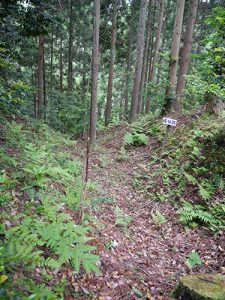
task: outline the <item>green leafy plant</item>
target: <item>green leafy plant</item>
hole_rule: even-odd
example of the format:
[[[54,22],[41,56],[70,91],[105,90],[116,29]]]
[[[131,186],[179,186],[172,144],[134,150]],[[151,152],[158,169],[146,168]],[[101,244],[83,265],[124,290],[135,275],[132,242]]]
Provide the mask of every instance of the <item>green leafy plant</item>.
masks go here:
[[[0,166],[5,168],[0,172],[0,204],[5,206],[5,212],[2,219],[8,226],[1,226],[1,233],[4,238],[4,242],[0,242],[3,248],[0,260],[0,266],[5,266],[5,270],[0,271],[1,281],[5,281],[0,288],[0,298],[7,299],[14,299],[13,297],[18,295],[19,299],[25,299],[32,297],[37,300],[44,299],[60,299],[56,291],[59,286],[57,282],[54,287],[49,288],[47,283],[38,285],[35,279],[33,283],[29,280],[29,276],[37,267],[42,271],[40,275],[44,282],[48,282],[49,278],[45,270],[58,269],[65,265],[69,265],[75,272],[83,271],[100,273],[96,264],[100,258],[94,254],[95,247],[89,245],[90,235],[88,226],[90,221],[84,225],[76,225],[68,213],[68,209],[79,209],[82,164],[79,159],[71,159],[74,145],[67,137],[50,129],[47,125],[40,122],[32,122],[28,119],[20,124],[3,122],[6,126],[0,128],[2,135],[6,142],[0,150]],[[20,283],[11,281],[13,269],[22,267],[21,278],[23,278]],[[26,292],[26,298],[22,292],[18,291],[16,287],[17,283],[23,285]],[[88,189],[95,188],[95,182],[88,182]],[[13,148],[12,155],[7,152],[9,148]]]
[[[98,164],[101,168],[105,168],[107,166],[108,160],[107,156],[106,155],[102,155],[98,158],[99,164]]]
[[[147,145],[148,141],[148,138],[146,134],[142,133],[133,132],[131,133],[126,133],[124,137],[124,144],[125,146],[136,145]]]
[[[98,256],[91,253],[95,248],[95,247],[84,244],[91,239],[86,236],[88,228],[77,226],[72,222],[63,223],[69,216],[63,215],[57,217],[58,222],[44,223],[36,222],[30,218],[26,218],[22,224],[11,228],[6,233],[7,241],[6,252],[7,250],[6,262],[11,266],[23,263],[28,269],[33,269],[34,267],[43,265],[53,269],[60,268],[65,263],[70,263],[78,273],[80,270],[80,265],[82,264],[86,272],[94,271],[99,274],[99,270],[95,264],[99,260]],[[44,257],[43,246],[50,251],[47,258]]]
[[[165,217],[160,211],[156,210],[156,211],[151,213],[153,223],[157,225],[161,225],[165,223],[166,222],[166,218]]]
[[[0,285],[4,283],[8,278],[8,276],[4,274],[1,273],[3,273],[5,268],[3,260],[3,254],[4,248],[2,247],[0,247]]]
[[[186,202],[183,207],[177,210],[177,212],[180,216],[179,221],[184,224],[186,225],[190,225],[198,223],[202,223],[210,226],[210,228],[215,229],[216,227],[219,228],[222,226],[222,221],[214,216],[213,214],[208,211],[207,212],[205,207],[201,205],[194,205],[189,202]]]
[[[129,215],[125,214],[118,206],[116,206],[114,211],[115,217],[115,225],[120,225],[126,227],[128,226],[132,219]]]
[[[126,151],[124,147],[122,147],[119,152],[117,157],[117,161],[126,161],[128,158],[128,156]]]
[[[192,251],[192,252],[188,254],[187,259],[185,263],[188,267],[190,269],[191,269],[195,266],[197,265],[201,266],[202,264],[202,262],[197,252],[196,251]]]

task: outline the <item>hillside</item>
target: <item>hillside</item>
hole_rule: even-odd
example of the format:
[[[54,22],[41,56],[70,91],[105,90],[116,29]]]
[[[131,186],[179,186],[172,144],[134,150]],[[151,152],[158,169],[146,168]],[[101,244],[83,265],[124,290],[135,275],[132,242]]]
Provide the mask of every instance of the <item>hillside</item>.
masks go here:
[[[148,116],[130,126],[124,125],[113,127],[99,134],[97,146],[89,155],[88,181],[83,198],[84,182],[82,178],[85,162],[86,142],[80,141],[74,142],[67,137],[48,128],[45,124],[27,119],[1,119],[1,178],[1,266],[1,282],[0,293],[1,299],[95,299],[103,300],[118,299],[168,299],[170,293],[183,274],[220,272],[224,273],[225,225],[224,168],[225,155],[224,146],[224,119],[210,116],[187,115],[178,120],[178,126],[170,134],[161,160],[159,156],[165,132],[165,128],[161,121]],[[82,223],[78,226],[80,203],[84,199],[84,211]]]

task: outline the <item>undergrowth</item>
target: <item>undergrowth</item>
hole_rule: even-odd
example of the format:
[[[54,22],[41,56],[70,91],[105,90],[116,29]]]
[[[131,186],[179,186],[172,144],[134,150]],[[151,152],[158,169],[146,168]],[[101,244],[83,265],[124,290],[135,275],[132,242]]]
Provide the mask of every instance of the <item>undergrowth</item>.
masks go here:
[[[80,161],[72,156],[72,152],[75,152],[76,143],[64,135],[54,131],[44,124],[27,119],[21,120],[7,120],[2,117],[0,131],[0,207],[1,211],[0,244],[1,253],[0,260],[0,299],[64,299],[64,289],[69,284],[62,272],[63,268],[72,269],[75,273],[93,271],[100,274],[96,264],[99,259],[93,252],[95,248],[87,243],[92,239],[89,232],[90,228],[86,225],[77,225],[67,211],[80,209],[81,177],[82,166]],[[52,275],[57,273],[59,276]]]
[[[133,146],[143,145],[147,145],[149,137],[153,137],[159,141],[162,139],[162,129],[158,121],[157,122],[153,115],[145,115],[147,116],[141,118],[136,122],[130,125],[129,132],[127,132],[124,136],[124,146],[128,146],[135,145]]]
[[[225,122],[223,117],[219,117],[207,115],[203,115],[199,118],[185,117],[187,121],[178,120],[178,126],[170,134],[166,146],[166,150],[160,158],[160,150],[163,139],[163,129],[165,133],[165,130],[160,124],[158,120],[150,116],[142,119],[135,123],[131,127],[131,132],[152,136],[158,141],[158,145],[152,153],[148,167],[149,171],[143,175],[134,178],[136,181],[135,187],[156,201],[169,201],[179,208],[177,212],[180,216],[179,221],[186,226],[190,226],[207,225],[210,229],[215,230],[224,229],[225,227],[225,167],[224,163],[225,159]]]

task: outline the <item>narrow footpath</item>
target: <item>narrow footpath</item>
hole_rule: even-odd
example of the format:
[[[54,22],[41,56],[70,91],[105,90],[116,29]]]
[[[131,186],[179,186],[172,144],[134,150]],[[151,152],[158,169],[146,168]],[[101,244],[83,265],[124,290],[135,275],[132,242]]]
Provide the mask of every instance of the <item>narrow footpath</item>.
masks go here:
[[[83,291],[82,299],[114,300],[119,299],[153,299],[164,300],[168,299],[171,291],[179,281],[180,276],[190,273],[208,273],[221,271],[224,261],[223,252],[225,248],[225,238],[223,234],[213,236],[203,228],[185,230],[184,226],[178,222],[178,217],[172,204],[168,202],[157,202],[151,199],[151,194],[157,190],[157,181],[155,188],[146,195],[141,189],[140,180],[144,180],[147,173],[152,171],[149,166],[152,150],[159,146],[156,142],[150,140],[147,146],[131,148],[127,150],[126,157],[121,160],[119,155],[125,128],[112,128],[110,133],[101,134],[95,153],[91,155],[89,177],[97,185],[89,195],[90,202],[86,211],[93,216],[91,221],[96,231],[92,234],[97,238],[92,242],[97,248],[97,252],[101,260],[99,265],[102,275],[83,275],[79,280],[79,290]],[[185,264],[187,256],[192,250],[197,251],[202,261],[202,266],[194,267],[191,272]],[[161,224],[156,224],[151,215],[158,211],[166,218]]]

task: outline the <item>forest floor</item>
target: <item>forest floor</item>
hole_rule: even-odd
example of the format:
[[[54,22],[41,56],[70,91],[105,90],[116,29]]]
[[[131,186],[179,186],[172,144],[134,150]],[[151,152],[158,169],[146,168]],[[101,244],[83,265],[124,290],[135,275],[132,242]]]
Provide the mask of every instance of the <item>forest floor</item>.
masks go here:
[[[182,224],[178,222],[178,217],[173,204],[167,201],[163,202],[155,202],[150,196],[146,196],[140,188],[135,188],[138,178],[144,177],[152,155],[153,151],[161,146],[153,139],[149,139],[148,145],[128,148],[126,160],[118,161],[118,157],[126,127],[115,127],[101,134],[98,138],[98,146],[90,156],[89,173],[89,178],[98,184],[97,188],[87,196],[91,199],[86,212],[91,214],[95,230],[92,234],[96,239],[92,242],[97,248],[97,253],[100,257],[100,269],[103,275],[99,276],[94,274],[82,275],[73,286],[78,292],[82,291],[82,299],[114,300],[119,299],[169,299],[170,293],[179,281],[180,276],[191,273],[202,273],[221,272],[221,268],[224,264],[225,235],[221,231],[218,235],[214,235],[202,227],[186,230]],[[189,270],[185,262],[192,250],[197,251],[202,261],[202,265]],[[123,226],[115,224],[115,207],[120,207],[120,212],[131,217],[131,221]],[[160,225],[155,224],[152,218],[152,212],[159,211],[165,216],[165,223]],[[155,194],[161,183],[155,181],[155,187],[151,192]],[[77,148],[84,152],[85,147],[84,143],[80,143]]]

